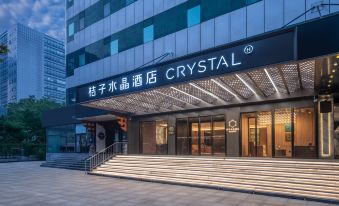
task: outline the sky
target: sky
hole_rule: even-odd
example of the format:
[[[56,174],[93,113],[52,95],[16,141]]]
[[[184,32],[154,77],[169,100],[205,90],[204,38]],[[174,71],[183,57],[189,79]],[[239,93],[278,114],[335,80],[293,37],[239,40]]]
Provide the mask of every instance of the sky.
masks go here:
[[[64,18],[65,12],[65,0],[0,0],[0,32],[5,30],[9,28],[17,22],[21,23],[34,29],[47,34],[60,40],[64,41],[65,29],[65,22]]]

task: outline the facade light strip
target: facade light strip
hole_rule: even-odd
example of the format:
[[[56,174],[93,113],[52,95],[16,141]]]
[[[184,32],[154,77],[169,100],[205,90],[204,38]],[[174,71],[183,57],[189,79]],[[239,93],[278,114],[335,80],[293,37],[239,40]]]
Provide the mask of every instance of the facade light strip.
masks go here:
[[[273,80],[267,70],[268,69],[264,69],[265,72],[271,83],[276,91],[277,92],[279,92],[274,82],[273,81]]]
[[[237,95],[231,91],[219,82],[214,79],[211,79],[212,83],[213,82],[226,91],[236,97],[237,97]]]
[[[252,91],[255,95],[256,93],[252,87],[244,80],[237,74],[235,74],[241,81],[241,82],[245,84],[245,86],[249,88],[251,91],[251,93]]]
[[[213,97],[213,98],[220,99],[219,97],[212,93],[208,91],[193,83],[190,83],[188,84],[203,92],[206,94],[207,94]]]
[[[173,99],[181,102],[185,104],[190,104],[188,103],[187,102],[177,98],[169,95],[156,90],[153,91],[157,93],[165,96]]]
[[[172,89],[184,94],[193,98],[199,101],[204,102],[205,102],[205,101],[192,95],[178,89],[174,87],[169,87]]]

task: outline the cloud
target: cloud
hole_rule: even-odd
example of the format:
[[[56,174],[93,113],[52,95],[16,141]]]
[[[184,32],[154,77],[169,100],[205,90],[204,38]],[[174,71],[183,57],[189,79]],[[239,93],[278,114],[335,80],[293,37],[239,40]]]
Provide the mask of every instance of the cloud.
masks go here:
[[[45,33],[60,40],[64,40],[65,36],[65,22],[64,18],[65,14],[65,9],[64,0],[0,0],[0,31],[7,29],[14,25],[16,22],[21,23],[41,32]]]

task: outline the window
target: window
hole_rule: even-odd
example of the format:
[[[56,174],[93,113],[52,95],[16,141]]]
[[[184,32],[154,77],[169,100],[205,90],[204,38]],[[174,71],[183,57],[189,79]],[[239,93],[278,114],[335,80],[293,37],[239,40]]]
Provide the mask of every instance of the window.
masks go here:
[[[104,7],[104,17],[106,17],[110,15],[110,2],[109,2],[105,4]]]
[[[81,66],[85,65],[85,54],[81,54],[80,56],[79,54],[79,66]]]
[[[85,25],[85,21],[84,17],[81,17],[79,20],[79,30],[80,30],[84,29]]]
[[[68,25],[68,36],[73,36],[74,34],[74,23],[72,23]]]
[[[199,5],[197,6],[196,6],[192,8],[187,10],[187,23],[188,27],[190,27],[200,23],[201,19],[200,21],[200,5]]]
[[[83,17],[82,16],[79,20],[79,30],[83,30],[85,27],[85,18]]]
[[[154,39],[154,27],[155,26],[151,25],[144,28],[144,43],[151,41]]]
[[[112,41],[111,42],[110,47],[111,47],[110,51],[111,55],[117,54],[118,52],[118,40],[114,40]]]

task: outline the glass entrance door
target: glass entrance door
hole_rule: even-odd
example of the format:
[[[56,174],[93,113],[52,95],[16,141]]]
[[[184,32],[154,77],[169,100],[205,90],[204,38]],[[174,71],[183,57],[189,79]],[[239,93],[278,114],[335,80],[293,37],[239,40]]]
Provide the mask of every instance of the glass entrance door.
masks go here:
[[[176,155],[212,155],[225,156],[225,120],[224,115],[218,115],[216,116],[194,117],[193,118],[177,119],[176,124]]]
[[[201,117],[200,120],[200,133],[199,131],[200,137],[200,141],[201,155],[211,155],[212,153],[212,128],[211,117]]]
[[[292,134],[293,136],[292,129],[293,131],[292,124],[292,110],[291,108],[288,108],[284,109],[277,109],[276,108],[274,117],[275,129],[275,157],[292,157],[292,140],[293,142]]]
[[[200,148],[199,129],[199,118],[189,118],[190,137],[190,146],[191,154],[194,155],[199,155],[200,153]]]
[[[257,112],[255,113],[248,113],[242,114],[242,156],[249,157],[272,157],[272,126],[271,119],[272,117],[271,112]]]

